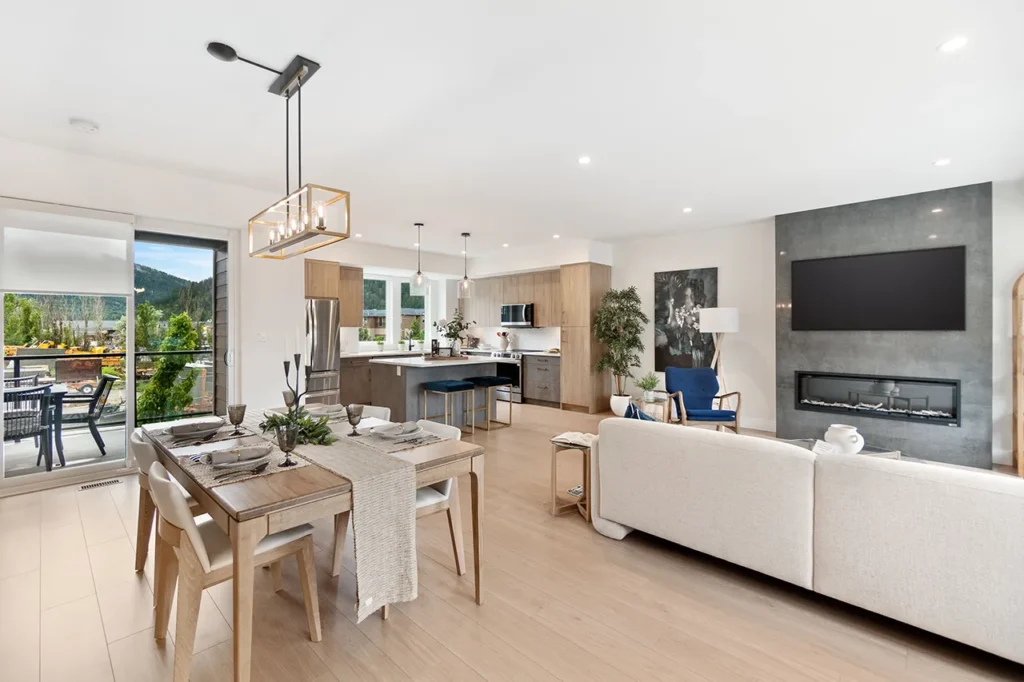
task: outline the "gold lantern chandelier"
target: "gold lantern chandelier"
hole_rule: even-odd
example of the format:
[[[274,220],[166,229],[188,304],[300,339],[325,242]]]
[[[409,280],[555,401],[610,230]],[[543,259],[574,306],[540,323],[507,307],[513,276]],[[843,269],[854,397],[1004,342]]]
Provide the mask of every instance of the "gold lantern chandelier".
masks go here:
[[[217,42],[208,43],[207,52],[221,61],[241,61],[278,75],[267,91],[286,99],[286,123],[285,165],[286,191],[284,197],[248,220],[249,257],[281,260],[303,254],[315,249],[348,239],[350,235],[350,192],[310,183],[302,184],[302,87],[320,68],[320,64],[296,55],[283,72],[239,56],[231,46]],[[297,154],[298,188],[293,191],[290,180],[291,158],[290,109],[293,95],[297,102]]]

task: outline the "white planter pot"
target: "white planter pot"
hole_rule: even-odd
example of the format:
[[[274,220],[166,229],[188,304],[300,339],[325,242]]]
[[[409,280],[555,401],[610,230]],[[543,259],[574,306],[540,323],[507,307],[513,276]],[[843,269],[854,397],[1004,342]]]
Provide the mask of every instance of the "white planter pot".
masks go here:
[[[617,416],[622,417],[625,413],[631,401],[630,395],[611,395],[610,406],[613,413]]]
[[[643,400],[646,402],[653,402],[655,399],[655,390],[645,390],[643,393]]]

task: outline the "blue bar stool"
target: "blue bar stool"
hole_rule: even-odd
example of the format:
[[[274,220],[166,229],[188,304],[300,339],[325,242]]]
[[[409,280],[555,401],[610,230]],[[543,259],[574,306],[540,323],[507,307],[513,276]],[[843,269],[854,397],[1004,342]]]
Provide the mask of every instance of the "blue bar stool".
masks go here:
[[[428,420],[433,420],[444,417],[444,424],[451,425],[451,419],[454,414],[453,407],[455,394],[463,394],[464,421],[470,423],[470,433],[475,433],[475,410],[470,409],[471,402],[475,397],[475,386],[468,381],[460,380],[437,380],[423,383],[424,399],[424,412],[423,419]],[[428,398],[430,394],[441,394],[444,399],[444,414],[428,415]]]
[[[491,409],[492,403],[492,392],[494,388],[505,386],[510,386],[512,382],[510,378],[498,376],[480,376],[476,377],[470,377],[464,380],[471,383],[477,388],[485,389],[486,402],[484,407],[476,407],[475,398],[473,410],[475,423],[475,412],[482,410],[486,410],[486,416],[484,429],[488,431],[492,429],[491,423],[501,425],[497,428],[509,427],[512,423],[512,403],[510,399],[509,404],[509,417],[507,422],[503,422],[492,417]]]

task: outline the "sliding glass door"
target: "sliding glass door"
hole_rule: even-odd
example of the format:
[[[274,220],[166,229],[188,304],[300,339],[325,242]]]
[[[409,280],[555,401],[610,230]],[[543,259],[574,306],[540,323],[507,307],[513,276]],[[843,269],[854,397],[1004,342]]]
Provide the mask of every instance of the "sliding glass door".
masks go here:
[[[134,333],[132,287],[132,225],[130,216],[5,200],[0,206],[0,289],[3,295],[3,444],[0,483],[14,486],[44,477],[61,477],[94,469],[123,467],[126,460],[126,425],[134,424],[133,361],[127,341]]]

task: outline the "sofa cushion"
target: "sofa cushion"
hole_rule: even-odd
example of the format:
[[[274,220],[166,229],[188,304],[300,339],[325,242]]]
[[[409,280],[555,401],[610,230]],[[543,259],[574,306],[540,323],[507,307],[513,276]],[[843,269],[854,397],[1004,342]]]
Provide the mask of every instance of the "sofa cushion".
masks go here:
[[[851,455],[819,455],[816,462],[814,529],[814,591],[1023,663],[1024,659],[1024,581],[1019,570],[1024,564],[1024,480],[977,469]]]
[[[701,410],[692,410],[687,410],[686,416],[688,421],[726,421],[730,422],[736,420],[736,412],[732,410],[717,410],[713,409]]]
[[[644,421],[612,418],[603,420],[599,428],[599,512],[602,519],[634,528],[810,589],[812,580],[813,453],[779,441]]]

